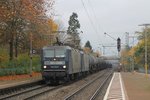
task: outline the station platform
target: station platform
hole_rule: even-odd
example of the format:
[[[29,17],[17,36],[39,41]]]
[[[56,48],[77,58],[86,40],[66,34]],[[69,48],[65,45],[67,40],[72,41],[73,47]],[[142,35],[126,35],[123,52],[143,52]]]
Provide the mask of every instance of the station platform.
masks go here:
[[[146,75],[144,74],[146,73],[132,72],[121,72],[121,74],[125,88],[126,92],[127,90],[128,99],[131,100],[150,100],[150,74]]]
[[[105,95],[103,100],[128,100],[128,99],[124,86],[122,79],[121,74],[117,72],[116,71],[113,75],[113,76],[108,87]]]
[[[144,73],[134,72],[120,72],[122,73],[115,72],[108,87],[105,95],[103,100],[150,100],[150,74],[146,75]]]
[[[8,88],[11,87],[24,84],[35,82],[40,81],[42,79],[41,74],[35,74],[37,75],[33,75],[31,78],[30,75],[22,75],[14,76],[10,76],[0,77],[0,89]],[[10,79],[7,78],[9,77]]]

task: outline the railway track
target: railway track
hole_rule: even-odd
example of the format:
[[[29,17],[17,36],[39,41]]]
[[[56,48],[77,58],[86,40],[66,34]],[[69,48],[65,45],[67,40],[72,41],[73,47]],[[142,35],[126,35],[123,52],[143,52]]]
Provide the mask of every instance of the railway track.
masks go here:
[[[102,89],[102,88],[108,80],[110,78],[111,78],[113,71],[111,71],[113,70],[109,71],[108,70],[104,72],[94,79],[86,84],[80,88],[76,90],[76,91],[71,94],[70,94],[67,96],[66,96],[64,100],[69,100],[80,99],[84,99],[86,98],[82,98],[80,97],[87,96],[86,100],[87,99],[94,100],[100,92]],[[88,97],[89,94],[83,94],[86,92],[90,92],[90,90],[86,90],[88,87],[93,86],[91,85],[97,82],[99,82],[99,84],[97,88],[93,94]]]
[[[24,93],[34,90],[39,89],[46,86],[46,85],[43,84],[42,81],[38,81],[36,82],[30,83],[18,85],[16,86],[5,88],[0,90],[1,91],[0,94],[0,100],[11,98],[21,94]]]
[[[96,100],[96,99],[101,92],[102,92],[104,87],[112,75],[112,73],[111,73],[105,78],[107,79],[104,79],[100,85],[94,93],[90,99],[91,100]],[[103,94],[103,96],[104,96],[104,95]]]
[[[74,82],[79,81],[77,80],[73,81],[71,81],[65,84],[60,85],[56,86],[51,86],[44,84],[43,85],[41,80],[41,82],[30,83],[17,86],[4,89],[2,91],[0,95],[0,100],[27,100],[34,99],[50,92],[57,89],[62,87],[65,86],[66,86],[73,83]]]
[[[44,98],[44,94],[48,94],[48,93],[58,89],[64,86],[62,85],[58,85],[60,86],[52,87],[51,87],[48,89],[39,93],[37,93],[35,94],[24,98],[24,100],[30,100],[35,99],[36,100],[36,98],[43,96]]]
[[[16,93],[23,90],[27,90],[27,89],[35,86],[39,86],[42,85],[42,80],[41,80],[34,82],[30,83],[26,83],[14,86],[10,87],[5,87],[7,88],[0,89],[0,98],[1,98],[7,95],[12,95],[10,94]]]
[[[42,82],[36,83],[34,83],[26,85],[26,88],[24,85],[26,84],[17,87],[16,85],[16,90],[14,86],[13,89],[14,90],[12,90],[8,88],[11,92],[6,91],[8,89],[2,91],[4,92],[2,93],[1,91],[0,94],[0,100],[27,100],[36,99],[34,100],[41,98],[42,98],[42,99],[46,97],[45,95],[46,95],[51,92],[60,88],[64,86],[66,86],[73,83],[74,82],[76,81],[71,81],[73,82],[69,82],[69,83],[56,86],[50,86],[40,83]],[[108,70],[103,70],[105,71],[101,71],[103,72],[99,74],[99,76],[94,79],[87,84],[81,87],[80,89],[82,90],[82,87],[84,91],[84,88],[89,87],[87,86],[91,84],[96,81],[98,80],[96,79],[102,78],[102,77],[107,75],[110,71]],[[66,100],[71,100],[69,99],[73,97],[74,96],[66,98]],[[74,93],[77,94],[79,93]],[[24,87],[21,87],[22,86]],[[3,95],[4,94],[6,95]]]
[[[22,91],[9,95],[5,96],[0,98],[0,100],[26,100],[34,98],[38,96],[40,96],[44,94],[45,93],[49,92],[58,88],[62,86],[54,86],[42,85],[40,86],[39,86],[32,88]]]

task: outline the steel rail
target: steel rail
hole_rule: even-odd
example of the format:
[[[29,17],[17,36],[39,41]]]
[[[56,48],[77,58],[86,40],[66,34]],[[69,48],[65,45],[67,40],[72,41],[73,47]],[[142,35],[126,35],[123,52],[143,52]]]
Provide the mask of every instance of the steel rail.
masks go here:
[[[33,82],[29,83],[25,83],[17,85],[17,83],[15,87],[15,85],[13,86],[8,86],[1,89],[0,90],[0,100],[3,96],[4,97],[9,94],[10,95],[14,93],[15,91],[16,93],[22,90],[26,90],[31,87],[39,85],[42,85],[42,80],[40,80]]]
[[[17,84],[13,86],[8,86],[0,89],[1,93],[0,91],[0,96],[3,95],[12,93],[10,92],[13,91],[13,92],[18,90],[30,87],[36,84],[42,84],[42,80],[38,80],[38,81],[33,82],[29,83],[31,82],[19,84],[17,86]],[[4,84],[4,86],[5,86],[5,85]]]
[[[60,88],[64,86],[62,85],[58,86],[52,88],[45,91],[43,91],[34,95],[24,98],[24,100],[31,100],[43,95],[50,92]]]
[[[113,73],[112,71],[105,79],[98,88],[95,92],[90,99],[91,100],[95,100],[98,95],[102,89],[105,84],[112,75]]]
[[[71,100],[74,96],[78,94],[84,89],[93,83],[98,79],[105,75],[105,72],[108,70],[105,70],[102,74],[94,79],[88,83],[84,85],[71,94],[64,98],[66,99],[63,100]]]
[[[26,93],[37,90],[48,86],[46,85],[41,85],[43,86],[32,88],[33,89],[29,89],[22,91],[21,91],[18,93],[16,93],[2,97],[1,96],[0,100],[12,98]]]
[[[7,97],[1,99],[0,97],[0,100],[7,99],[19,96],[24,95],[26,95],[26,93],[30,92],[35,91],[34,93],[35,93],[37,94],[34,94],[30,96],[27,95],[27,96],[23,98],[20,98],[24,100],[29,100],[40,96],[43,95],[44,95],[44,94],[57,89],[70,84],[74,82],[75,81],[72,81],[66,84],[61,85],[54,87],[50,87],[46,85],[48,84],[44,84],[43,86],[32,89],[20,92],[21,93],[12,94],[11,96],[7,96]],[[46,87],[50,88],[38,93],[36,93],[38,90],[40,91],[43,87],[44,89]]]

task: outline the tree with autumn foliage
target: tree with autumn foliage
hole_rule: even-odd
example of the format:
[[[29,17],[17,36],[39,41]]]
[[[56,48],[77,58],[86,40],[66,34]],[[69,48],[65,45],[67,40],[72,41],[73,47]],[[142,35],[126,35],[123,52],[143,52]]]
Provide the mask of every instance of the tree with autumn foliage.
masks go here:
[[[131,70],[132,68],[132,66],[134,66],[134,70],[140,69],[144,69],[144,65],[145,61],[144,62],[145,56],[145,31],[147,35],[147,44],[148,42],[147,47],[148,47],[147,50],[148,66],[150,66],[150,58],[149,60],[150,56],[150,28],[146,29],[143,29],[143,31],[138,33],[137,36],[138,34],[138,39],[139,41],[137,45],[132,47],[130,47],[126,49],[122,50],[121,54],[122,60],[121,60],[123,65],[124,65],[126,69]],[[133,64],[135,65],[132,65]]]
[[[122,65],[126,68],[126,70],[130,70],[130,71],[133,71],[134,69],[137,69],[137,66],[134,67],[135,64],[135,51],[136,51],[136,46],[130,48],[122,50]],[[134,65],[133,64],[134,64]],[[134,67],[134,68],[133,67]]]
[[[17,58],[18,46],[20,46],[24,49],[29,49],[29,43],[31,35],[31,33],[33,37],[37,39],[37,31],[38,27],[40,29],[41,26],[45,26],[45,22],[49,19],[46,15],[47,9],[51,9],[54,2],[53,0],[50,0],[47,4],[46,0],[1,0],[0,3],[0,39],[0,43],[4,45],[9,45],[9,50],[10,60],[12,60],[14,56],[14,49],[15,49],[15,55]],[[14,48],[14,44],[15,44],[15,48]],[[38,38],[39,40],[39,37]]]
[[[144,65],[145,61],[144,58],[145,60],[145,39],[147,42],[147,56],[148,60],[147,58],[148,62],[148,66],[150,66],[150,58],[149,60],[150,56],[150,28],[146,28],[148,29],[143,29],[143,31],[138,33],[138,36],[139,42],[136,47],[135,54],[136,60],[139,66],[139,67],[144,69]],[[145,38],[145,34],[147,34],[147,41]]]
[[[83,51],[87,54],[93,53],[92,52],[92,47],[90,43],[90,41],[87,41],[85,44],[84,49],[83,47]]]
[[[31,49],[30,48],[30,43],[32,43],[32,49],[36,51],[36,54],[33,55],[32,60],[32,69],[35,71],[40,71],[40,57],[39,52],[42,47],[46,45],[52,45],[55,41],[55,37],[56,33],[52,31],[56,31],[58,30],[58,26],[53,19],[53,10],[54,0],[0,0],[0,68],[1,68],[0,72],[0,76],[2,75],[23,74],[27,74],[29,73],[30,59],[29,54]]]
[[[33,44],[33,48],[37,50],[40,50],[43,46],[47,45],[51,45],[56,42],[56,35],[57,37],[56,31],[58,30],[58,26],[57,25],[52,19],[48,19],[45,23],[40,24],[36,24],[34,29],[34,33],[36,34],[33,34],[32,40]]]

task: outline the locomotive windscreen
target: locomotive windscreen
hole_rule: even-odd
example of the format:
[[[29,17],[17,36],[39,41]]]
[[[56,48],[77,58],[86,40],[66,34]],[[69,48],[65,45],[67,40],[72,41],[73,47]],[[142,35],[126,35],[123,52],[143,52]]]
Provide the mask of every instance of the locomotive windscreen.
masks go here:
[[[44,50],[43,53],[44,57],[54,57],[54,50]]]
[[[45,57],[65,57],[65,50],[63,49],[47,49],[43,51],[44,58]]]
[[[56,49],[55,52],[55,56],[58,57],[65,57],[65,50],[63,49]]]

